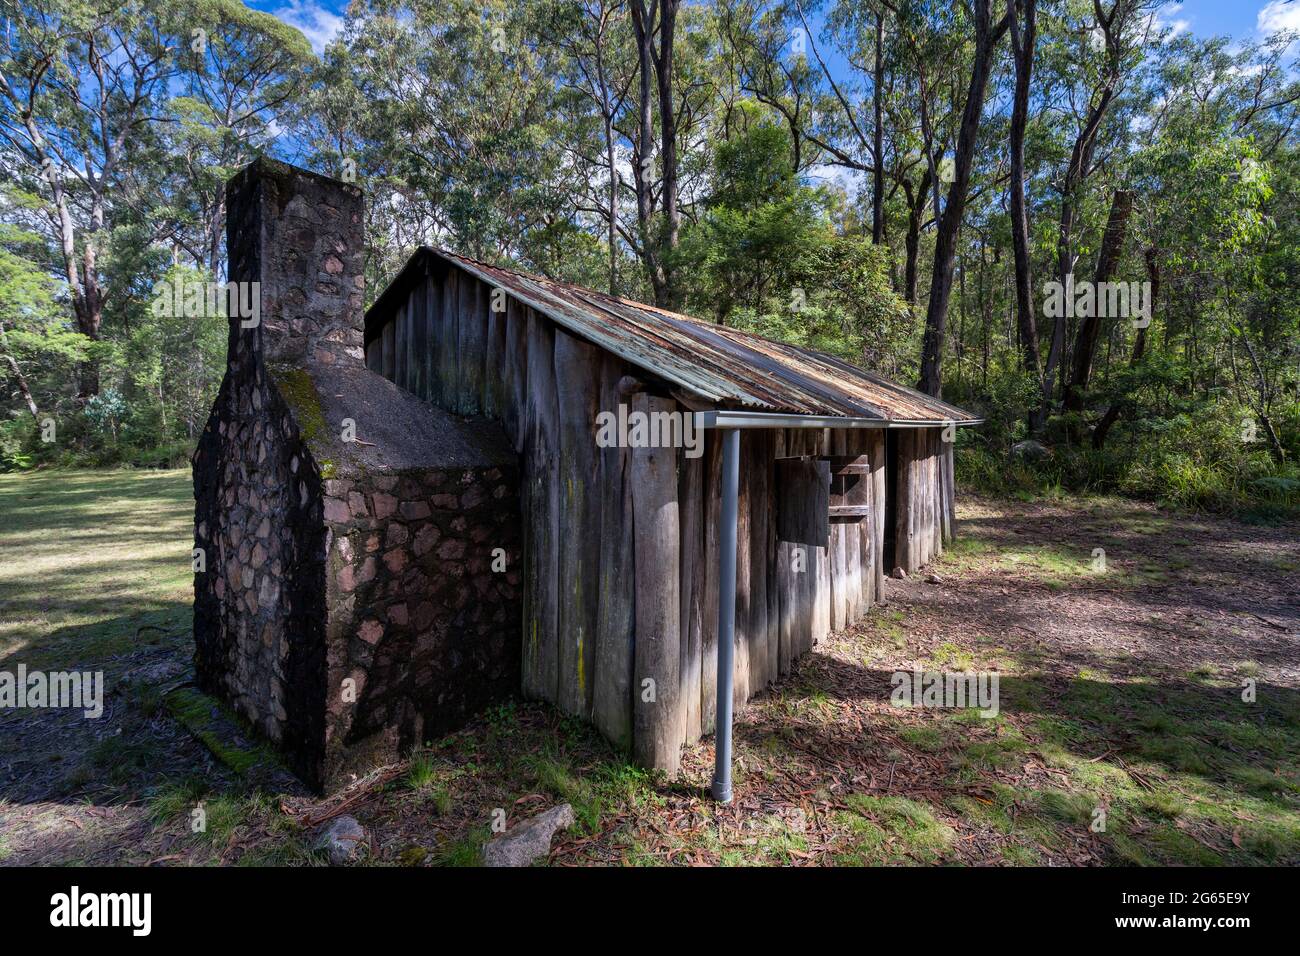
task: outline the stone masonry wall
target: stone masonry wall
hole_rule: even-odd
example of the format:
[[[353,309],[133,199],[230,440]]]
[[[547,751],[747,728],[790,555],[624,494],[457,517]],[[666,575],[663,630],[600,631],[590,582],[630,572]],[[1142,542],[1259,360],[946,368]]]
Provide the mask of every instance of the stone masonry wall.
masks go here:
[[[321,485],[316,466],[300,439],[295,418],[262,368],[245,354],[224,383],[193,462],[196,503],[195,543],[204,553],[206,568],[195,575],[196,672],[199,688],[222,698],[290,756],[290,765],[307,779],[319,772],[325,679],[324,628],[325,533],[321,520]]]
[[[511,695],[517,689],[519,668],[519,534],[517,470],[495,467],[376,476],[365,480],[336,479],[325,482],[324,515],[331,541],[328,586],[328,687],[326,746],[331,773],[339,775],[388,759],[457,726],[491,702]]]

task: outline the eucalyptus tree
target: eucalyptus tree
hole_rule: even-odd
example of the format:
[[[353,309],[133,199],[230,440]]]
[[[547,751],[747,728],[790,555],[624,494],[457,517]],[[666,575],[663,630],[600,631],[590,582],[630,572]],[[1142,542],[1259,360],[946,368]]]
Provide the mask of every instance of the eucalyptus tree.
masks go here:
[[[973,52],[955,145],[949,183],[936,231],[932,270],[921,351],[919,388],[928,394],[938,396],[942,394],[942,359],[959,233],[967,200],[972,170],[975,164],[979,130],[990,76],[994,68],[999,41],[1009,25],[1009,15],[1005,13],[996,18],[991,0],[975,0],[961,7],[963,17],[958,26],[973,36]]]
[[[800,174],[825,156],[825,150],[813,140],[821,135],[816,128],[816,114],[823,91],[820,72],[810,61],[805,28],[798,22],[793,5],[780,3],[767,5],[759,0],[742,0],[738,2],[718,2],[714,4],[722,47],[721,53],[727,69],[734,75],[742,95],[751,97],[775,112],[786,126],[793,170]],[[846,168],[861,169],[861,160],[846,156],[841,162]],[[724,135],[731,132],[730,113]]]
[[[631,89],[637,75],[628,0],[556,0],[542,25],[544,40],[562,52],[560,82],[577,100],[569,127],[575,134],[566,145],[582,167],[592,172],[582,180],[583,190],[575,199],[580,215],[594,215],[603,225],[607,262],[606,286],[611,294],[619,293],[620,245],[635,245],[635,235],[625,227],[621,210],[622,194],[630,188],[623,177],[623,141],[616,124],[629,106]],[[598,137],[585,135],[583,117],[588,116],[598,131]]]
[[[135,171],[125,160],[135,141],[155,134],[154,126],[166,120],[164,105],[176,73],[175,38],[167,33],[163,5],[146,0],[129,0],[113,7],[74,0],[31,0],[6,7],[0,17],[0,133],[6,170],[22,190],[43,200],[36,221],[58,249],[59,278],[66,283],[78,330],[92,342],[100,340],[106,304],[115,291],[105,280],[103,256],[114,224],[115,209],[128,195],[126,184]],[[84,401],[99,391],[99,368],[93,350],[78,375],[78,394]]]
[[[236,170],[273,146],[280,131],[289,125],[317,60],[303,33],[270,14],[251,9],[239,0],[194,0],[170,13],[181,44],[176,53],[179,92],[167,102],[166,152],[175,170],[176,227],[169,238],[188,253],[195,263],[215,276],[219,273],[224,232],[225,183]]]
[[[420,224],[425,240],[442,241],[479,258],[517,258],[527,232],[544,226],[559,210],[567,209],[584,173],[567,160],[564,127],[556,109],[558,52],[540,43],[536,4],[458,0],[436,5],[383,0],[352,5],[338,58],[353,78],[356,95],[366,106],[357,116],[360,143],[367,147],[359,167],[379,194],[373,196],[395,223],[406,220]]]
[[[1008,142],[1010,173],[1008,188],[1013,249],[1017,323],[1022,368],[1037,380],[1041,377],[1035,307],[1033,299],[1029,214],[1026,199],[1025,138],[1029,117],[1031,87],[1037,39],[1037,0],[1009,0],[1009,27],[1014,74],[1014,90]]]
[[[1116,110],[1127,81],[1140,71],[1159,32],[1155,14],[1165,0],[1113,0],[1108,8],[1104,0],[1070,0],[1048,16],[1044,49],[1052,76],[1046,90],[1063,144],[1069,145],[1052,184],[1059,197],[1054,278],[1064,287],[1070,283],[1078,258],[1079,214],[1088,201],[1087,189],[1094,174],[1115,150],[1122,150],[1126,118]],[[1071,331],[1069,310],[1062,310],[1053,320],[1046,358],[1042,367],[1042,400],[1030,428],[1041,431],[1056,395],[1065,396],[1070,360],[1067,349]]]

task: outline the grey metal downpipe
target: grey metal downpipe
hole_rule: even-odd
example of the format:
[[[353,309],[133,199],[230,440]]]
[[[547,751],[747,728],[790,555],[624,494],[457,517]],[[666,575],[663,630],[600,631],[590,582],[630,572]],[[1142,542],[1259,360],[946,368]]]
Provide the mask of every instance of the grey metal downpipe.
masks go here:
[[[721,515],[719,565],[720,572],[717,659],[717,693],[715,751],[715,770],[711,794],[719,803],[729,803],[732,799],[731,763],[733,706],[735,601],[736,595],[737,526],[740,434],[736,427],[718,429],[722,440]]]

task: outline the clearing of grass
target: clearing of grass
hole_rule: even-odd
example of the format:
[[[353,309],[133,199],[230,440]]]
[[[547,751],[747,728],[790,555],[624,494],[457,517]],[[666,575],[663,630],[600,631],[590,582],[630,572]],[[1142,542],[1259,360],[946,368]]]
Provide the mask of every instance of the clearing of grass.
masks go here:
[[[1113,498],[1012,503],[959,497],[960,540],[931,570],[938,578],[886,582],[888,604],[817,648],[789,678],[736,715],[735,802],[720,808],[707,797],[713,758],[711,738],[684,751],[682,776],[673,783],[629,765],[584,724],[535,703],[507,702],[366,780],[348,809],[372,834],[367,861],[379,865],[473,865],[501,810],[511,825],[561,800],[574,805],[576,826],[555,838],[551,865],[1300,864],[1300,542],[1295,530],[1176,515]],[[0,666],[104,671],[105,713],[98,721],[56,710],[0,711],[0,863],[313,864],[311,825],[339,802],[308,796],[228,711],[190,687],[192,506],[189,471],[0,474]],[[915,670],[995,671],[999,679],[999,714],[890,705],[891,675]]]

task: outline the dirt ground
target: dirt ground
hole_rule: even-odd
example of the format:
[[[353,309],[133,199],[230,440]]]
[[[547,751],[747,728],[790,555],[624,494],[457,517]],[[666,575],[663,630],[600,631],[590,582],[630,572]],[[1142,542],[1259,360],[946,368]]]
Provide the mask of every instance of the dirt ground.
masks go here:
[[[535,704],[512,702],[326,802],[311,798],[218,707],[188,687],[188,475],[177,472],[131,479],[113,473],[0,480],[0,671],[28,667],[103,669],[110,693],[101,720],[57,710],[0,710],[0,863],[316,864],[312,828],[340,811],[355,815],[370,833],[369,863],[392,865],[473,864],[498,808],[512,825],[563,799],[574,805],[578,824],[555,839],[550,865],[1160,864],[1300,864],[1300,539],[1294,526],[1268,527],[1164,512],[1151,505],[1106,498],[1024,502],[959,498],[959,539],[937,565],[910,579],[887,581],[887,604],[816,649],[789,678],[736,715],[736,801],[720,809],[707,798],[713,758],[711,737],[684,754],[682,775],[672,783],[628,765],[585,726]],[[990,718],[970,708],[900,707],[890,701],[897,674],[914,671],[998,675],[998,713]]]

